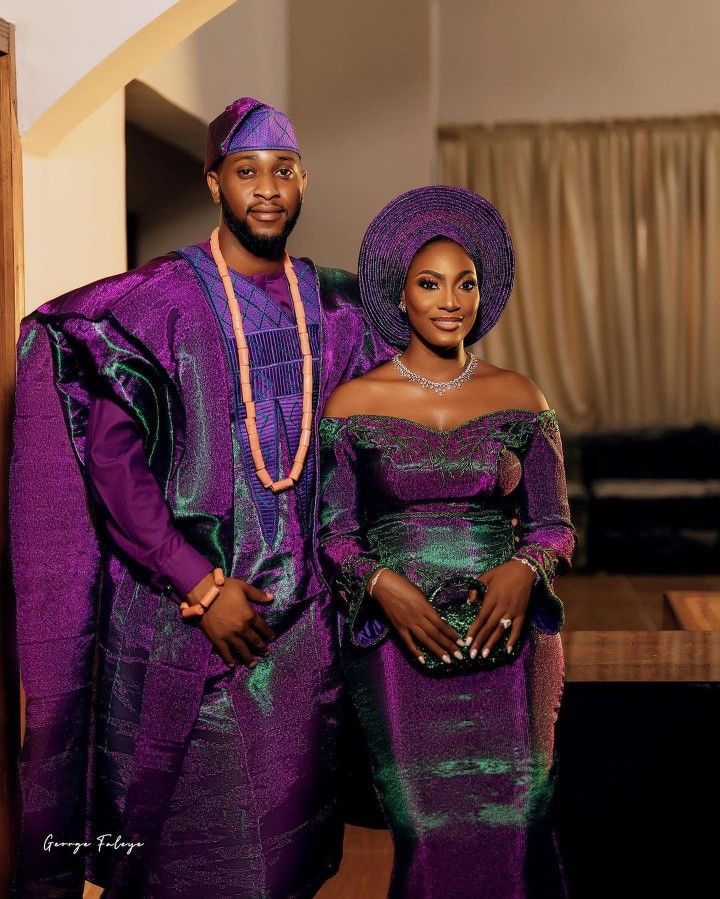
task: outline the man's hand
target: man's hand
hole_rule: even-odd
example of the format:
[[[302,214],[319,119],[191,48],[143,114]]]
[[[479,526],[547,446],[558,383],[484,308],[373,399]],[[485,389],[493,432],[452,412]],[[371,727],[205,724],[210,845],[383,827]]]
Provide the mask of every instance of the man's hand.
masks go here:
[[[226,577],[220,593],[200,618],[199,625],[229,667],[235,667],[238,656],[249,669],[256,665],[255,655],[263,655],[268,651],[267,642],[275,639],[275,634],[262,617],[251,607],[250,602],[267,604],[273,601],[274,595],[262,591],[245,581]],[[214,584],[214,578],[211,572],[194,587],[186,598],[191,605],[197,604]]]
[[[452,655],[461,660],[462,656],[457,647],[461,642],[459,634],[440,616],[417,586],[403,576],[387,568],[380,575],[373,591],[374,597],[409,650],[424,665],[424,656],[416,641],[431,651],[443,661],[450,665]]]

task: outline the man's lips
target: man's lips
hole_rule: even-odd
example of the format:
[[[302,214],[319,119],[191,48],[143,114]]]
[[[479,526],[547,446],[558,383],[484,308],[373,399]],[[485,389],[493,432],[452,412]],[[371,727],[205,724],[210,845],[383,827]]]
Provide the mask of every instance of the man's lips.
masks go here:
[[[284,215],[284,209],[276,206],[255,206],[248,209],[248,214],[253,216],[257,220],[265,222],[274,222],[282,216]]]
[[[444,317],[442,318],[435,318],[431,319],[434,326],[443,331],[455,331],[461,326],[464,320],[464,317]]]

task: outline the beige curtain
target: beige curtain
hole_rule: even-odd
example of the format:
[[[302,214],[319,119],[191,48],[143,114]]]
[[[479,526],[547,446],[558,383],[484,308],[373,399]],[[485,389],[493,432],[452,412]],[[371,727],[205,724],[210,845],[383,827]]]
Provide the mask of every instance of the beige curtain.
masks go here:
[[[591,430],[720,421],[720,116],[685,119],[572,124],[445,128],[439,134],[440,182],[470,187],[493,202],[507,220],[516,249],[516,285],[504,317],[477,348],[491,363],[525,372],[537,382],[559,414],[565,430],[578,433]]]

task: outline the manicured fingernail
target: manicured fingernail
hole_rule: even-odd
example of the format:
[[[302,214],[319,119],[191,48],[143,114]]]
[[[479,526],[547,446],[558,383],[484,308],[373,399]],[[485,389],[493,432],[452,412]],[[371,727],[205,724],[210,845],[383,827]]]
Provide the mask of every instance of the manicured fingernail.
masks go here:
[[[445,654],[442,657],[442,661],[446,663],[447,664],[451,664],[451,659],[449,655]]]
[[[507,649],[507,653],[509,654],[511,653],[513,648],[512,645],[508,644]]]
[[[477,657],[477,652],[478,652],[476,648],[474,648],[470,650],[470,655],[471,659],[475,659],[476,655]]]
[[[462,653],[459,651],[455,651],[453,654],[456,659],[460,661],[462,661],[463,657]]]
[[[417,658],[420,663],[424,665],[425,664],[425,660],[424,656],[420,655]]]
[[[482,658],[487,658],[489,654],[490,651],[487,647],[482,650]]]
[[[473,638],[469,636],[469,637],[466,638],[464,642],[464,646],[470,646],[473,640]]]
[[[459,638],[456,642],[458,646],[463,647],[466,645],[466,641],[464,639],[460,638]]]

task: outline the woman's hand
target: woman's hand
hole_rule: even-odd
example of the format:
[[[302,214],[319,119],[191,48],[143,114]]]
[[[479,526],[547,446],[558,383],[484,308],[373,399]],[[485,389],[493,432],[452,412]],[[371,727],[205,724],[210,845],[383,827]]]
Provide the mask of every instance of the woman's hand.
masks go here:
[[[532,569],[518,560],[512,559],[480,575],[477,580],[485,584],[486,588],[481,608],[467,633],[466,645],[471,647],[470,654],[473,659],[480,650],[483,657],[487,657],[495,644],[505,631],[505,627],[500,623],[501,619],[510,619],[512,623],[506,651],[510,652],[520,635],[535,578]],[[470,590],[468,598],[470,602],[478,600],[478,590]]]
[[[245,581],[226,577],[220,593],[200,618],[199,625],[229,667],[235,667],[237,655],[249,669],[256,665],[255,655],[263,655],[268,651],[267,642],[275,639],[275,634],[262,617],[250,606],[250,601],[265,604],[273,601],[274,595],[262,591]],[[188,594],[187,601],[192,605],[197,604],[214,582],[213,575],[209,574]]]
[[[464,644],[459,634],[442,619],[423,594],[413,583],[403,576],[389,569],[381,571],[372,594],[411,653],[423,664],[425,663],[423,652],[417,645],[416,640],[447,664],[451,663],[451,654],[462,660],[462,655],[456,647]]]

